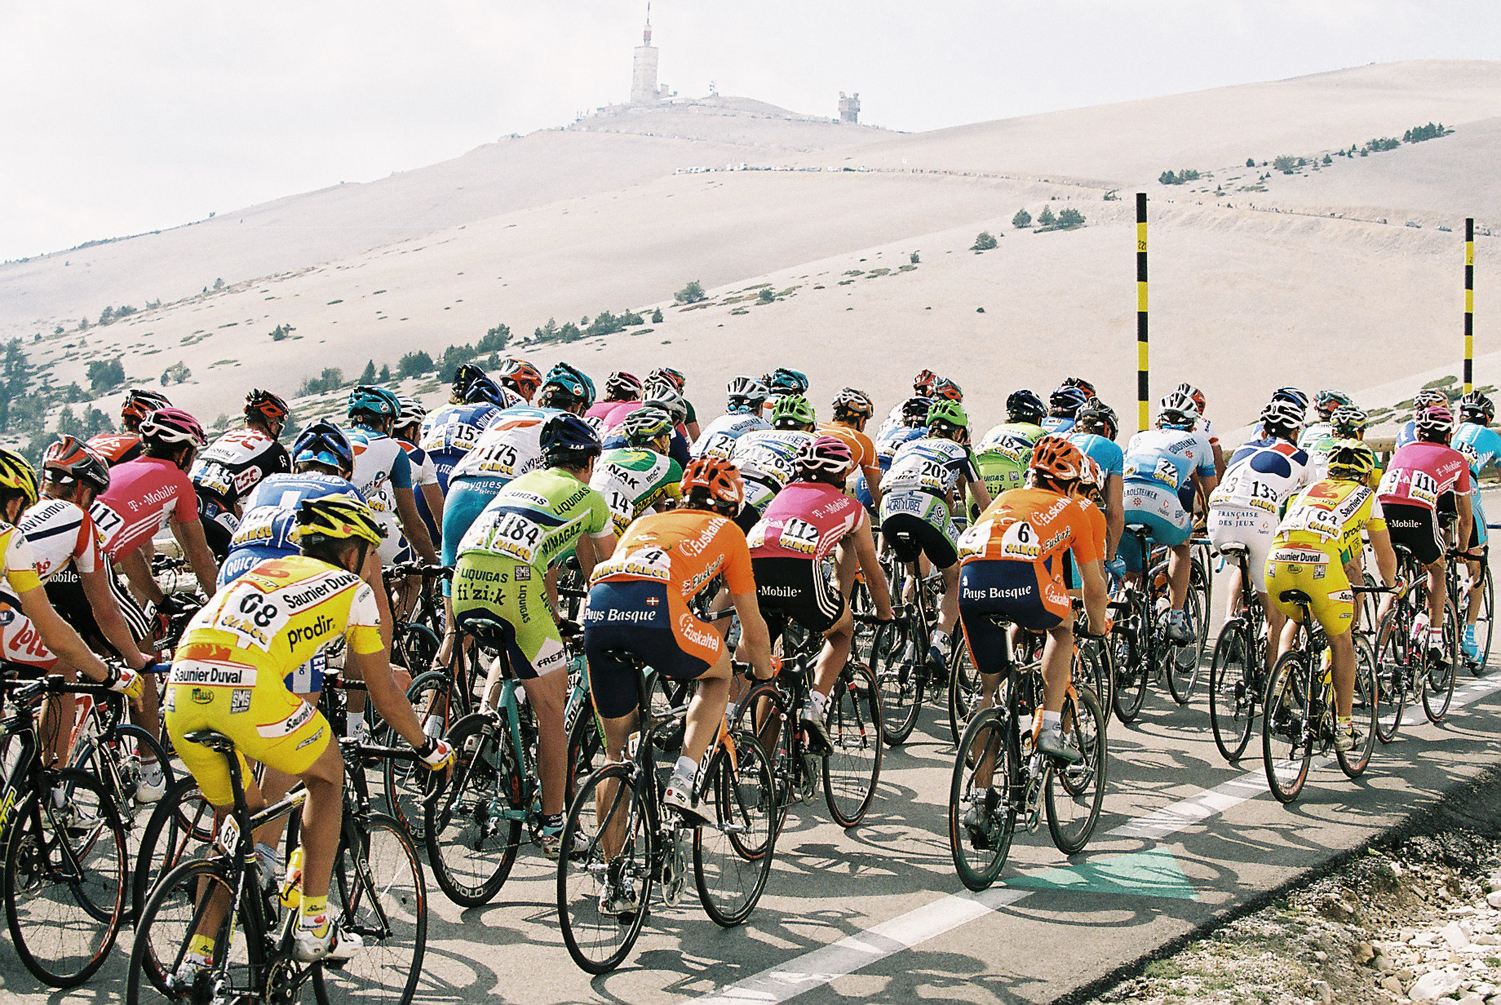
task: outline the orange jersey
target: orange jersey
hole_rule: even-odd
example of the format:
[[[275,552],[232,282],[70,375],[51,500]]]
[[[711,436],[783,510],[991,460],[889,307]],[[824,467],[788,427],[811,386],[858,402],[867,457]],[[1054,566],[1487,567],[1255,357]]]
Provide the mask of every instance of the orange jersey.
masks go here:
[[[631,580],[661,581],[669,586],[669,596],[688,600],[700,593],[721,574],[732,594],[755,593],[750,556],[744,533],[732,520],[701,510],[676,510],[665,513],[645,516],[631,523],[610,559],[596,566],[591,582]]]
[[[1021,488],[1003,492],[959,539],[960,562],[1000,560],[1025,561],[1039,564],[1056,577],[1059,566],[1052,560],[1071,550],[1076,563],[1102,560],[1106,547],[1106,527],[1103,513],[1092,503],[1082,498],[1070,497],[1043,488]]]
[[[818,433],[839,439],[848,446],[852,454],[855,468],[874,467],[877,463],[876,450],[870,437],[862,431],[837,423],[820,423],[817,428]]]

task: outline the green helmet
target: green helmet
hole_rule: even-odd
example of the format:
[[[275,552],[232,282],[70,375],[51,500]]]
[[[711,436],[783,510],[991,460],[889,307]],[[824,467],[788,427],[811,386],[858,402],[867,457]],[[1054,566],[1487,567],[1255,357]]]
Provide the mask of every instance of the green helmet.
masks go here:
[[[816,420],[814,406],[802,394],[789,394],[777,400],[771,416],[771,425],[777,429],[794,429],[814,426]]]
[[[945,431],[952,429],[968,428],[968,416],[962,404],[956,401],[944,399],[938,399],[933,402],[928,411],[927,422],[929,428],[940,427]]]

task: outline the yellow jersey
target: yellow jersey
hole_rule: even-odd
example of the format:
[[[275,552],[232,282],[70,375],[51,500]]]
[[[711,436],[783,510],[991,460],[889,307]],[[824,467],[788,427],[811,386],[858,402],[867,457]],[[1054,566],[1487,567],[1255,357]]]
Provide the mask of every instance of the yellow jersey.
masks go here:
[[[1312,545],[1324,550],[1338,547],[1341,564],[1348,563],[1361,548],[1361,532],[1366,529],[1384,530],[1386,526],[1381,506],[1375,492],[1366,485],[1347,479],[1324,479],[1304,489],[1288,505],[1286,513],[1276,531],[1275,546]]]

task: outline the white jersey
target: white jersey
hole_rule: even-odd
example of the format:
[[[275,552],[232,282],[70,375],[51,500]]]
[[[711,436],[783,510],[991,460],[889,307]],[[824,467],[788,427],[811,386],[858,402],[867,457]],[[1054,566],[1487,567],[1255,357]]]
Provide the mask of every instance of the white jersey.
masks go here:
[[[1279,514],[1284,503],[1303,487],[1311,483],[1312,473],[1308,453],[1287,440],[1271,437],[1263,437],[1245,443],[1232,455],[1223,479],[1210,496],[1210,508],[1227,507],[1260,510],[1275,517]]]
[[[80,573],[92,573],[103,565],[101,537],[90,515],[73,503],[62,500],[43,498],[25,511],[17,526],[29,546],[34,567],[39,578],[45,583],[72,562]]]
[[[485,477],[509,481],[523,474],[542,468],[541,435],[542,427],[548,419],[565,413],[557,409],[520,406],[505,410],[495,417],[471,449],[454,468],[449,481],[464,477]]]
[[[731,460],[745,478],[773,484],[779,489],[792,480],[796,473],[795,460],[803,445],[815,439],[815,434],[799,430],[774,430],[769,429],[746,433],[736,441]]]
[[[400,532],[395,492],[396,488],[411,488],[411,462],[400,442],[391,437],[364,429],[351,430],[350,441],[354,451],[354,465],[350,481],[361,493],[381,524],[387,529],[387,541],[399,540]]]
[[[771,429],[769,424],[759,413],[727,413],[717,418],[701,431],[700,435],[689,448],[691,457],[712,456],[727,460],[732,458],[736,441],[747,433]]]

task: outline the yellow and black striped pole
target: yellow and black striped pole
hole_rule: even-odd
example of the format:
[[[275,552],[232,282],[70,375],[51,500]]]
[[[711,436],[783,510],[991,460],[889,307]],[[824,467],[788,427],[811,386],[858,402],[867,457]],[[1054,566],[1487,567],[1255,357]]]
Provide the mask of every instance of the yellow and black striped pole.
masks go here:
[[[1464,274],[1465,292],[1464,343],[1463,389],[1465,394],[1469,394],[1473,389],[1473,326],[1474,290],[1474,218],[1466,218],[1465,267]]]
[[[1137,240],[1137,373],[1138,429],[1143,431],[1149,427],[1149,360],[1148,337],[1148,274],[1146,204],[1146,192],[1138,192],[1136,198]]]

